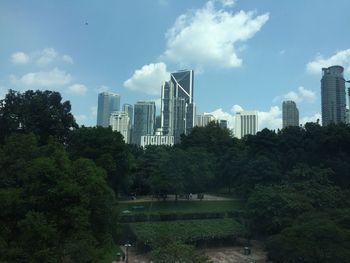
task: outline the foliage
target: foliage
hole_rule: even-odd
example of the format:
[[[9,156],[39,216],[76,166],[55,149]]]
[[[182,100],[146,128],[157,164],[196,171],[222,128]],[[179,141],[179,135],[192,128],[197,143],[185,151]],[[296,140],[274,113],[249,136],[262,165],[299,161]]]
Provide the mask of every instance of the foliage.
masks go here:
[[[107,173],[109,183],[117,194],[120,190],[124,190],[126,178],[129,170],[129,153],[122,136],[119,132],[113,132],[110,128],[96,127],[82,127],[73,131],[69,134],[68,141],[68,150],[73,159],[86,158],[93,160],[98,166],[103,168]]]
[[[318,213],[302,215],[294,225],[285,229],[279,234],[271,238],[268,243],[267,247],[270,259],[276,262],[286,262],[290,263],[299,262],[315,263],[338,262],[349,262],[350,252],[350,229],[343,229],[332,220],[325,214]]]
[[[157,242],[163,237],[173,237],[177,240],[184,242],[195,243],[193,242],[236,237],[242,233],[243,229],[241,225],[236,221],[232,219],[205,219],[201,220],[190,220],[162,222],[134,223],[129,224],[138,241],[146,245],[153,247],[157,246]]]
[[[62,97],[58,92],[48,91],[35,91],[29,90],[23,93],[10,90],[4,99],[0,101],[0,142],[4,142],[5,138],[16,132],[27,133],[33,133],[40,137],[40,142],[44,143],[48,141],[49,136],[53,136],[61,141],[65,141],[70,129],[78,127],[71,112],[71,106],[69,101],[62,102]]]
[[[209,258],[204,255],[202,255],[195,251],[194,247],[189,245],[184,244],[180,242],[165,238],[162,242],[162,245],[152,250],[151,254],[151,258],[153,262],[158,263],[210,263]]]
[[[98,254],[98,248],[110,242],[112,229],[111,221],[112,215],[111,208],[114,202],[114,196],[112,191],[106,184],[104,171],[96,166],[92,161],[85,159],[71,161],[62,145],[54,142],[39,147],[34,135],[11,135],[0,148],[0,168],[0,200],[1,208],[0,221],[1,227],[0,260],[8,262],[56,262],[60,261],[75,262],[89,262],[94,261]],[[15,148],[19,142],[25,142],[26,148]]]

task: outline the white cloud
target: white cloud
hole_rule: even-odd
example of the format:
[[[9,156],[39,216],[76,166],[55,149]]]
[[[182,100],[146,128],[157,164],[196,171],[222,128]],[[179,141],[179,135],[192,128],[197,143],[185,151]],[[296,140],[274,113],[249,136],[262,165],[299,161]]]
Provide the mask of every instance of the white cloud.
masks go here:
[[[41,51],[40,51],[36,60],[39,65],[43,65],[51,63],[56,59],[57,59],[58,55],[57,51],[55,49],[51,48],[46,48]]]
[[[259,129],[261,130],[265,128],[272,129],[281,129],[282,125],[282,113],[281,109],[277,106],[272,106],[269,111],[265,112],[263,111],[259,111],[259,118],[258,116],[259,124]]]
[[[75,118],[78,124],[82,125],[88,118],[85,114],[77,114],[79,115],[74,115]]]
[[[145,65],[140,69],[136,70],[132,76],[132,77],[125,81],[123,85],[128,89],[142,92],[153,95],[159,95],[160,93],[162,82],[169,80],[170,76],[170,72],[167,72],[166,65],[162,62],[158,63]]]
[[[80,95],[85,95],[87,91],[87,87],[85,85],[81,84],[74,84],[70,86],[66,89],[68,89],[67,92],[71,94]]]
[[[71,75],[57,68],[52,69],[54,70],[48,71],[43,71],[28,73],[24,75],[18,79],[13,75],[10,76],[12,83],[20,85],[30,86],[45,87],[60,86],[68,84],[71,82]]]
[[[282,96],[278,96],[273,99],[274,104],[275,103],[280,102],[283,100],[291,100],[297,103],[306,102],[311,103],[315,102],[316,98],[317,97],[315,92],[306,88],[300,85],[296,91],[290,91]]]
[[[322,68],[331,66],[335,65],[339,65],[344,67],[348,74],[349,72],[350,74],[350,49],[345,49],[347,50],[343,50],[339,51],[330,57],[326,58],[324,58],[321,54],[317,55],[315,59],[307,64],[306,67],[307,72],[313,74],[320,74]]]
[[[242,59],[238,57],[237,50],[243,43],[254,36],[269,19],[269,13],[257,16],[255,12],[238,11],[236,14],[224,8],[234,4],[234,1],[221,1],[222,8],[216,8],[214,1],[210,1],[202,8],[180,15],[176,20],[174,24],[166,33],[167,47],[161,57],[166,60],[180,64],[180,66],[189,67],[195,66],[200,69],[207,67],[216,67],[227,68],[240,67],[242,64]]]
[[[232,106],[231,111],[233,113],[239,112],[243,111],[243,108],[239,105],[236,104]]]
[[[15,52],[17,53],[13,53],[11,57],[11,60],[13,64],[26,64],[28,63],[30,59],[28,55],[26,53],[22,52]]]
[[[63,61],[67,63],[72,64],[74,63],[72,57],[68,55],[63,55],[62,58]]]
[[[105,85],[101,85],[96,91],[99,93],[105,92],[110,90],[110,87],[109,87]]]
[[[314,115],[310,116],[305,116],[300,119],[300,124],[304,124],[303,125],[308,122],[317,122],[318,119],[321,124],[321,113],[315,113]]]
[[[0,100],[4,99],[6,95],[7,94],[9,89],[7,87],[1,86],[0,87]]]
[[[53,48],[45,48],[42,50],[38,50],[28,53],[29,54],[22,52],[16,52],[11,55],[11,59],[12,63],[17,64],[26,64],[30,62],[34,62],[41,66],[49,65],[49,64],[62,61],[66,63],[73,64],[73,60],[71,56],[67,55],[68,54],[61,55]]]
[[[228,122],[228,128],[230,129],[234,129],[235,123],[235,117],[234,115],[224,111],[222,108],[220,108],[209,113],[211,114],[218,120],[227,120]]]
[[[90,108],[90,112],[93,117],[97,117],[97,106],[93,106]]]

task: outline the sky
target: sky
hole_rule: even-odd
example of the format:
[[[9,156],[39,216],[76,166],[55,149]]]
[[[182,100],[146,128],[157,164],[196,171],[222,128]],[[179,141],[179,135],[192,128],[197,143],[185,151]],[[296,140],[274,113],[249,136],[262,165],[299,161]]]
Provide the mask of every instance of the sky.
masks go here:
[[[194,98],[198,113],[211,113],[218,118],[228,120],[230,127],[234,127],[234,113],[243,109],[259,111],[259,128],[279,129],[282,125],[281,105],[283,100],[294,99],[299,109],[301,123],[321,119],[320,85],[321,68],[341,64],[345,69],[345,78],[350,80],[350,0],[319,1],[313,0],[280,1],[272,0],[106,0],[102,1],[2,0],[0,4],[0,99],[4,97],[8,89],[23,91],[30,89],[50,90],[59,91],[64,99],[71,102],[73,114],[79,124],[89,126],[96,125],[97,97],[99,92],[109,91],[121,94],[121,103],[133,104],[140,100],[155,100],[159,110],[160,104],[160,89],[162,82],[168,80],[170,73],[183,69],[195,69]]]

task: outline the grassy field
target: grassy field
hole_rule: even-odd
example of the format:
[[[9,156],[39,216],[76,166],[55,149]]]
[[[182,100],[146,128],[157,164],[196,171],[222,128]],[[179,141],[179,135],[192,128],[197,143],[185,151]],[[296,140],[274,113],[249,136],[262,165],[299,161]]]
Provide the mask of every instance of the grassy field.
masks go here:
[[[236,200],[232,200],[228,201],[183,201],[175,202],[177,201],[155,202],[127,203],[119,203],[117,206],[118,211],[121,213],[127,210],[134,214],[141,213],[178,213],[189,213],[224,212],[233,211],[241,208],[240,202]]]
[[[161,222],[133,223],[129,225],[137,240],[145,245],[152,246],[154,243],[159,241],[163,236],[173,237],[184,242],[192,242],[228,238],[238,236],[243,233],[243,227],[236,220],[228,218],[223,219],[215,219],[193,220],[185,220]]]

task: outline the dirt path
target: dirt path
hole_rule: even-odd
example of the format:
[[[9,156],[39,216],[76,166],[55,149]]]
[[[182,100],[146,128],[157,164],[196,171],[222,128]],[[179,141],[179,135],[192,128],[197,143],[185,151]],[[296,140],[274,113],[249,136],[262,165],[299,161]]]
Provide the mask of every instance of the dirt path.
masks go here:
[[[264,252],[261,245],[256,244],[252,247],[250,255],[244,255],[244,249],[242,246],[222,247],[218,248],[214,248],[200,249],[199,251],[204,254],[208,256],[213,263],[267,263],[268,261],[266,257],[266,252]],[[129,263],[150,263],[149,259],[147,259],[146,255],[142,254],[138,254],[134,248],[129,249]]]
[[[159,200],[155,198],[152,198],[152,196],[144,196],[137,198],[134,200],[119,201],[119,203],[131,203],[148,202],[152,202],[159,201],[163,202],[163,200],[161,199]],[[201,200],[204,201],[225,201],[234,200],[233,198],[229,198],[211,195],[205,194],[203,199]],[[193,194],[191,199],[187,200],[188,199],[178,199],[178,201],[202,201],[198,199],[196,194]],[[166,201],[175,201],[175,195],[168,195]]]

